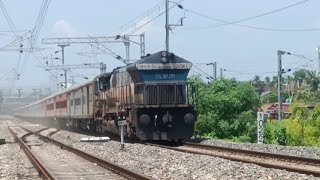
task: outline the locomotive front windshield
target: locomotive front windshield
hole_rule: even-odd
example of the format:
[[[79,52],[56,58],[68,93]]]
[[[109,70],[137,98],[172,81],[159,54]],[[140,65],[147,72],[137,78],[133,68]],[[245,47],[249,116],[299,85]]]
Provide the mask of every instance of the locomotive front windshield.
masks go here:
[[[138,72],[142,78],[143,82],[137,84],[135,90],[136,99],[138,99],[139,104],[150,105],[170,105],[187,104],[187,90],[188,88],[186,83],[186,79],[188,74],[188,70],[181,70],[172,69],[168,70],[145,70]]]

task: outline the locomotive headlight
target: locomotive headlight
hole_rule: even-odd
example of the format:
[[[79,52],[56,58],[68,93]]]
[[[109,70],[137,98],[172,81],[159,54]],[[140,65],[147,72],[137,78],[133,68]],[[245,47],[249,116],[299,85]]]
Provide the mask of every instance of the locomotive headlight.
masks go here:
[[[193,114],[189,113],[188,113],[184,116],[184,120],[187,125],[192,125],[194,123],[195,119]]]
[[[164,57],[161,59],[161,62],[165,64],[166,63],[168,62],[168,58]]]
[[[144,127],[147,127],[150,123],[151,119],[150,121],[150,116],[146,114],[142,114],[139,119],[140,124]]]
[[[163,56],[161,57],[167,57],[168,53],[165,51],[163,51],[161,55]]]

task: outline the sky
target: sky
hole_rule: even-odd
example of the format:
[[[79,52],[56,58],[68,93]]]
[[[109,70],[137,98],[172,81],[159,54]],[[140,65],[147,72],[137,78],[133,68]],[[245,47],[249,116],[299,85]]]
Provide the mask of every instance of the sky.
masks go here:
[[[251,80],[255,74],[263,77],[277,75],[277,50],[283,50],[306,57],[304,58],[287,55],[283,56],[283,68],[299,69],[303,68],[318,70],[316,46],[320,45],[320,24],[318,7],[320,7],[320,0],[311,0],[293,7],[261,17],[235,24],[213,27],[222,23],[215,19],[231,22],[269,12],[303,0],[270,0],[266,1],[246,0],[239,1],[231,0],[185,0],[180,3],[185,10],[175,7],[170,10],[170,24],[177,24],[180,18],[185,17],[183,26],[174,27],[170,33],[170,51],[192,62],[194,66],[190,74],[200,74],[204,78],[212,74],[212,66],[206,66],[206,63],[217,62],[219,68],[225,69],[224,76],[228,78],[234,77],[239,80]],[[14,91],[18,88],[22,88],[24,92],[29,92],[34,88],[40,88],[51,87],[55,89],[58,82],[63,82],[62,71],[45,71],[46,62],[48,57],[61,57],[61,53],[53,53],[61,49],[56,45],[41,44],[41,38],[70,37],[85,37],[125,35],[134,32],[134,36],[145,32],[146,44],[146,53],[154,53],[165,49],[165,15],[158,16],[164,11],[164,0],[137,0],[133,1],[117,0],[55,0],[50,2],[35,48],[41,48],[31,53],[25,52],[19,54],[19,44],[5,49],[1,48],[16,39],[15,35],[12,31],[2,11],[0,11],[0,89],[11,87]],[[39,0],[1,0],[18,34],[23,35],[34,28],[43,1]],[[65,48],[65,64],[69,65],[76,64],[104,62],[107,66],[107,71],[112,71],[113,68],[124,65],[122,62],[107,54],[105,48],[100,45],[98,49],[90,44],[72,44]],[[68,72],[68,79],[74,78],[75,83],[87,81],[84,77],[92,78],[99,74],[99,69],[81,69]],[[104,44],[116,54],[125,57],[125,45],[119,44]],[[130,43],[130,59],[139,59],[139,46]],[[308,30],[306,31],[284,31],[264,30],[260,28],[268,29],[289,30]],[[61,64],[61,60],[55,59],[51,62],[55,65]],[[22,42],[25,48],[29,47],[28,39]],[[15,79],[16,73],[20,74],[19,80]],[[130,39],[139,42],[137,36]],[[260,29],[244,27],[245,26],[258,27]],[[58,77],[52,78],[52,74]]]

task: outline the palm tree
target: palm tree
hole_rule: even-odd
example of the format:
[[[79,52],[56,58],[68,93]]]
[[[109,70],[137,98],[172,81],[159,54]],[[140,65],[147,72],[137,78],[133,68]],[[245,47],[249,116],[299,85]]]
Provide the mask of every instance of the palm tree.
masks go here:
[[[273,76],[272,79],[271,84],[272,88],[276,88],[277,86],[278,80],[278,76]]]
[[[308,70],[302,69],[298,69],[300,70],[296,71],[293,73],[295,82],[299,85],[297,86],[300,87],[302,83],[306,81],[306,79]]]
[[[261,81],[260,76],[256,75],[255,75],[252,81],[253,86],[254,86],[259,93],[262,93],[264,91],[265,87],[264,83]]]
[[[270,77],[265,77],[265,82],[269,91],[271,83]]]
[[[318,87],[320,83],[320,78],[316,72],[317,71],[307,71],[306,78],[307,83],[309,84],[312,92],[316,92],[318,89]]]

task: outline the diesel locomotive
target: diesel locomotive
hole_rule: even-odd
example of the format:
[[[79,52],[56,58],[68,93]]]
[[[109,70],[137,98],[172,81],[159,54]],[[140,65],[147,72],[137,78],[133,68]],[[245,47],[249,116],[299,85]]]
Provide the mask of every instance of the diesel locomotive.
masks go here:
[[[115,69],[111,72],[100,75],[88,82],[68,89],[38,101],[25,107],[19,108],[15,114],[19,118],[42,122],[60,128],[80,128],[102,133],[110,132],[115,134],[119,134],[118,120],[126,120],[127,124],[125,130],[125,135],[129,137],[133,137],[143,140],[183,140],[191,138],[194,132],[194,125],[196,121],[196,112],[193,106],[194,94],[193,87],[187,83],[187,77],[192,65],[192,63],[174,54],[165,51],[161,51],[154,54],[143,57],[138,61]]]

